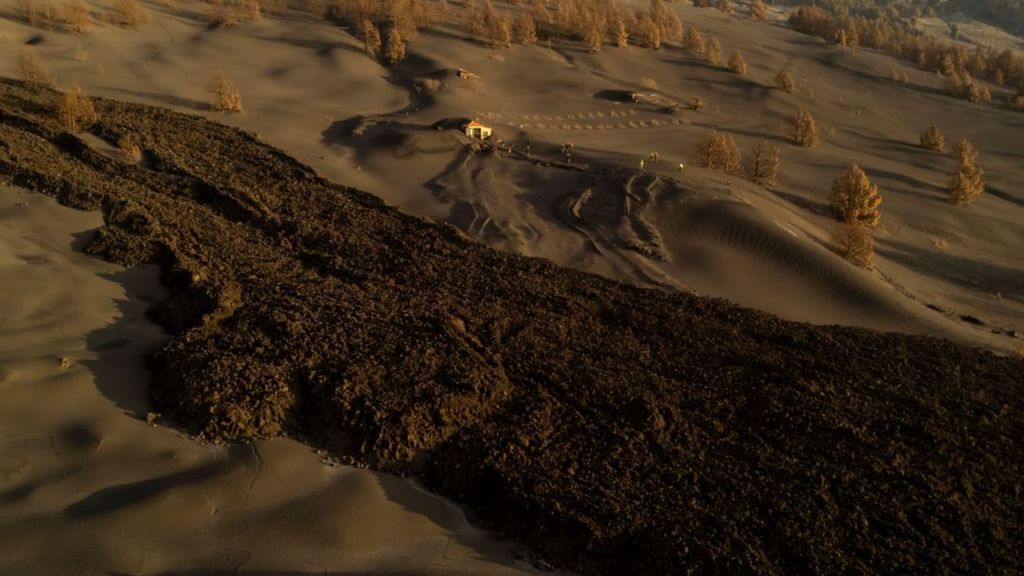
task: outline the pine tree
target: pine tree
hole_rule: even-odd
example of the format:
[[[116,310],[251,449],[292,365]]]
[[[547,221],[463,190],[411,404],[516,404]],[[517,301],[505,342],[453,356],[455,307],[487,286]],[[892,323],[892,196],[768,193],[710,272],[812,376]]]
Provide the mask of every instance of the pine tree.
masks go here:
[[[661,43],[661,37],[660,28],[649,14],[645,14],[637,20],[634,29],[632,36],[635,45],[650,48],[659,48]]]
[[[684,38],[684,45],[687,50],[697,55],[704,55],[706,51],[706,46],[704,38],[695,27],[690,27],[687,31]]]
[[[363,21],[360,27],[364,45],[364,51],[372,57],[376,58],[380,52],[382,41],[379,29],[368,19]]]
[[[956,206],[964,206],[973,202],[985,192],[984,171],[977,164],[977,152],[973,146],[968,140],[964,139],[955,145],[954,154],[958,159],[958,165],[951,182],[950,187],[951,202]]]
[[[768,12],[763,0],[753,0],[750,5],[750,10],[752,18],[762,21],[767,20]]]
[[[748,180],[757,185],[764,187],[771,187],[775,185],[781,165],[779,149],[764,140],[760,140],[751,152],[746,175]]]
[[[879,209],[882,199],[879,193],[877,186],[871,183],[864,171],[857,164],[852,164],[832,185],[832,205],[838,220],[853,226],[876,226],[880,220],[880,213]]]
[[[798,145],[804,147],[813,147],[818,143],[819,139],[818,131],[815,120],[807,110],[801,108],[795,115],[790,118],[790,134],[794,142]]]
[[[730,0],[719,0],[717,8],[722,12],[726,14],[733,14],[733,8]]]
[[[748,66],[740,51],[739,50],[735,50],[730,57],[729,62],[729,68],[737,74],[743,76],[747,74]]]
[[[595,23],[594,25],[588,26],[583,35],[583,45],[592,53],[600,52],[603,47],[603,41],[604,37],[602,29]]]
[[[614,35],[614,42],[616,47],[623,48],[628,46],[629,42],[629,34],[624,22],[620,19],[617,19],[613,27]]]
[[[920,139],[921,147],[932,151],[941,152],[945,152],[945,140],[943,135],[939,130],[936,125],[933,124],[927,131],[921,134]]]
[[[528,12],[523,11],[515,21],[513,29],[513,35],[516,43],[523,45],[531,45],[535,43],[537,39],[537,30],[535,22],[532,15]]]
[[[707,46],[706,59],[709,63],[715,66],[720,66],[723,61],[723,53],[721,45],[718,40],[717,37],[711,36]]]
[[[495,17],[490,24],[490,46],[494,48],[507,48],[511,46],[512,40],[512,23],[510,17]]]
[[[388,64],[396,64],[404,59],[406,50],[405,42],[396,28],[389,28],[387,35],[387,41],[384,54],[385,59]]]
[[[788,93],[793,93],[796,89],[795,81],[788,69],[782,69],[775,78],[775,85],[782,91]]]

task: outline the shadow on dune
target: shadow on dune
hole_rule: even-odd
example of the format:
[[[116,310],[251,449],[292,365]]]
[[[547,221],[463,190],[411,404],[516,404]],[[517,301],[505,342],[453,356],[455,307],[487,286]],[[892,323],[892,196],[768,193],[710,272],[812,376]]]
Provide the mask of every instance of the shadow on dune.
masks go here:
[[[206,103],[186,98],[164,94],[159,94],[151,92],[131,90],[107,86],[101,88],[112,92],[134,97],[158,102],[164,105],[201,111],[207,111],[211,108]]]
[[[1008,192],[996,187],[986,186],[986,192],[996,197],[1019,206],[1024,206],[1024,199],[1012,195]]]
[[[826,202],[820,202],[794,194],[775,189],[770,189],[770,192],[782,199],[794,205],[815,215],[826,217],[830,217],[834,216],[832,208]]]
[[[201,482],[216,477],[232,467],[231,460],[219,462],[213,462],[188,470],[159,477],[104,488],[65,508],[64,515],[69,518],[85,518],[114,512],[157,497],[166,492],[179,486]]]
[[[876,251],[879,255],[928,276],[959,285],[971,290],[981,289],[992,292],[998,292],[1005,298],[1024,301],[1024,273],[990,262],[985,262],[944,253],[926,250],[910,244],[889,239],[877,239]]]
[[[296,37],[292,36],[256,36],[255,38],[263,41],[284,44],[291,46],[312,50],[316,52],[317,56],[324,57],[330,56],[337,50],[346,51],[366,57],[365,52],[347,43],[340,41],[327,41]]]

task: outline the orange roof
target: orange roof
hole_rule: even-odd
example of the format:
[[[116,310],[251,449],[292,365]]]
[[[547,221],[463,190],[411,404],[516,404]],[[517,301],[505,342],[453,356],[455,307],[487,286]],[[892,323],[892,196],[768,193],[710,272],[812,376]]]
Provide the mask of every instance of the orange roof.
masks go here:
[[[467,128],[470,127],[489,127],[484,124],[476,120],[472,120],[467,124]]]

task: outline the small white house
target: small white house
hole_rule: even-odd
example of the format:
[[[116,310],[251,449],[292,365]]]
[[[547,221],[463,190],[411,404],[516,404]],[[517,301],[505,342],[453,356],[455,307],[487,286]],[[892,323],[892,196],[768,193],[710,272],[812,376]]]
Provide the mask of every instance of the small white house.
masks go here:
[[[464,131],[467,136],[481,140],[485,140],[491,137],[493,132],[492,128],[481,123],[475,120],[473,120],[465,125]]]

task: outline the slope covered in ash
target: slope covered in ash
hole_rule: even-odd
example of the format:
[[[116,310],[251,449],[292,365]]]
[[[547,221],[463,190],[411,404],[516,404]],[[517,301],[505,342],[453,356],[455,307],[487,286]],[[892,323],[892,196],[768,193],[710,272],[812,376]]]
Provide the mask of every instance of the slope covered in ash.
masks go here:
[[[151,359],[153,399],[167,417],[204,438],[226,441],[291,433],[351,461],[391,471],[416,473],[438,491],[471,505],[482,521],[530,545],[561,565],[594,574],[767,573],[1011,572],[1022,564],[1022,360],[961,348],[942,340],[788,322],[713,299],[636,288],[473,244],[454,230],[404,215],[363,193],[331,183],[253,136],[194,116],[102,100],[93,135],[111,141],[133,133],[145,149],[142,163],[128,164],[92,149],[82,138],[62,132],[52,119],[56,95],[0,82],[0,175],[79,208],[103,208],[107,221],[88,249],[123,264],[159,262],[172,295],[154,313],[175,337]]]

